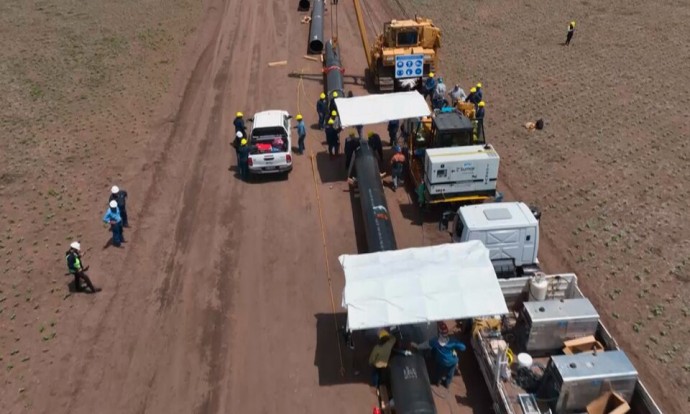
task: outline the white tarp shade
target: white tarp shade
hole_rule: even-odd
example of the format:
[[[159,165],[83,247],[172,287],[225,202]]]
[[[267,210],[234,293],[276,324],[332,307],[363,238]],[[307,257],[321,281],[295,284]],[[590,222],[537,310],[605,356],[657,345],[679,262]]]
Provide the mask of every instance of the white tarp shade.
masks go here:
[[[427,116],[431,114],[429,107],[422,95],[415,91],[369,95],[365,96],[348,98],[336,98],[335,101],[340,119],[340,121],[343,127],[374,124],[397,120]]]
[[[342,304],[348,314],[348,329],[357,330],[447,320],[506,314],[508,309],[486,247],[479,241],[462,242],[426,247],[357,255],[340,255],[339,260],[344,269],[345,281]]]

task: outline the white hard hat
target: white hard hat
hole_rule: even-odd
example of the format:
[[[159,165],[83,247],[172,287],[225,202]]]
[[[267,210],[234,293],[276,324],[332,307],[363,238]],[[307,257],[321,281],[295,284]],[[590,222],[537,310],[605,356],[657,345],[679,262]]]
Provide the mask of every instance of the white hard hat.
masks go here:
[[[243,136],[243,135],[241,131],[239,131],[236,133],[236,137],[238,138],[242,138]]]
[[[80,250],[80,243],[77,241],[75,241],[70,244],[71,249],[72,248],[78,250]]]
[[[110,201],[109,206],[112,208],[116,208],[118,205],[116,201],[115,200],[111,200],[113,201]]]
[[[112,194],[116,194],[120,191],[119,188],[119,187],[114,185],[114,186],[111,187],[111,190]]]

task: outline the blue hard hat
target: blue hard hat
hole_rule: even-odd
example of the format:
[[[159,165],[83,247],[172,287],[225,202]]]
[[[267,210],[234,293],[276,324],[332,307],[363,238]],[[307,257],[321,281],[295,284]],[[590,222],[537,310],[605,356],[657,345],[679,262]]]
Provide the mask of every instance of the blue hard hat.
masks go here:
[[[397,146],[394,147],[394,151],[397,152],[401,152],[401,150],[400,146],[395,145]]]

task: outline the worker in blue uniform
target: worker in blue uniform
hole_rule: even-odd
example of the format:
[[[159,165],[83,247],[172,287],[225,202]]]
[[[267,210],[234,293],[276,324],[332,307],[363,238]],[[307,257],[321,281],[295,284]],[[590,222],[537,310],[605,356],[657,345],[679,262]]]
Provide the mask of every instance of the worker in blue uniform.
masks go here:
[[[368,132],[368,142],[371,149],[378,154],[380,164],[379,166],[381,167],[383,163],[383,146],[380,135],[374,132]]]
[[[348,138],[347,137],[344,144],[345,162],[345,168],[348,172],[352,158],[352,156],[360,146],[360,139],[356,137],[354,132],[350,132]]]
[[[328,120],[327,125],[325,132],[329,155],[334,156],[339,153],[338,133],[335,127],[335,120],[332,118]]]
[[[423,89],[424,93],[423,94],[425,99],[433,94],[436,89],[437,83],[435,78],[435,74],[432,72],[430,72],[426,80],[425,80]]]
[[[108,224],[110,224],[110,229],[112,233],[112,244],[116,247],[120,247],[121,243],[125,242],[123,234],[123,225],[117,201],[113,200],[109,204],[109,209],[105,213],[103,217],[103,221]]]
[[[484,128],[485,105],[485,101],[480,101],[477,106],[477,110],[475,116],[476,121],[477,125],[476,134],[477,140],[485,141]]]
[[[449,336],[449,330],[445,322],[438,323],[439,333],[438,337],[421,344],[412,343],[412,348],[419,350],[432,350],[437,368],[438,382],[448,389],[452,381],[459,360],[457,352],[464,352],[466,348],[465,344]]]
[[[251,147],[248,143],[247,139],[243,138],[240,143],[240,148],[238,152],[239,162],[239,170],[240,176],[243,181],[247,181],[249,178],[249,158],[251,151]]]
[[[303,154],[305,149],[306,129],[303,119],[302,114],[297,114],[296,118],[297,122],[296,126],[298,137],[298,152],[301,156]]]
[[[477,83],[476,87],[475,97],[475,101],[476,101],[475,105],[482,101],[483,99],[483,94],[482,83]]]
[[[237,112],[233,124],[235,128],[235,132],[242,132],[243,135],[246,136],[246,128],[243,117],[243,113],[241,112]]]
[[[392,120],[390,121],[389,121],[387,129],[389,134],[390,141],[390,145],[391,147],[396,145],[397,143],[397,137],[400,126],[400,124],[399,120]]]
[[[111,186],[111,194],[109,198],[109,202],[115,200],[118,206],[122,220],[123,227],[128,228],[129,226],[128,222],[128,218],[126,206],[126,200],[128,196],[128,193],[117,186]]]

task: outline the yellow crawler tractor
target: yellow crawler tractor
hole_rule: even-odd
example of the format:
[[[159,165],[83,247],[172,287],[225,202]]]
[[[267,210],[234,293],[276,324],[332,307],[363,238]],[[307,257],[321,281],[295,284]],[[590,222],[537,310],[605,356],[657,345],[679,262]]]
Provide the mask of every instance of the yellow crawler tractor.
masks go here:
[[[432,20],[419,17],[407,20],[394,20],[384,23],[383,31],[377,38],[373,45],[370,49],[360,1],[353,0],[358,22],[362,43],[366,56],[370,75],[375,86],[382,92],[389,92],[399,89],[410,89],[420,85],[420,81],[438,68],[438,50],[441,45],[441,30],[433,24]]]

